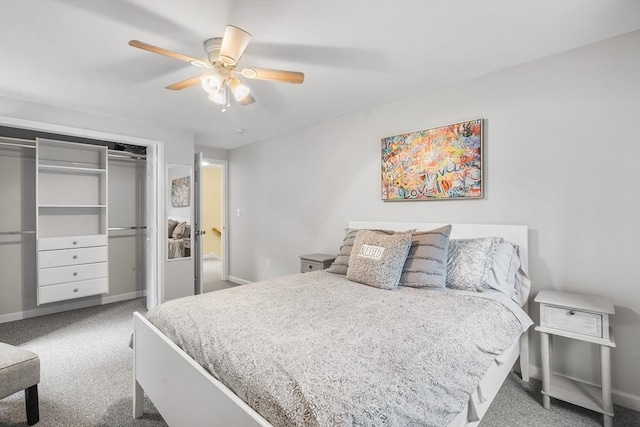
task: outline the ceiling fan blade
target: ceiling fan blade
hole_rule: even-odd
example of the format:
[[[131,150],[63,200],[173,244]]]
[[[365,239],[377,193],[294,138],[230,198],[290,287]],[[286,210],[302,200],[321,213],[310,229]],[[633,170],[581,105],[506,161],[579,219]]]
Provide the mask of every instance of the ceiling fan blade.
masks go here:
[[[247,78],[253,79],[283,82],[295,84],[301,84],[304,80],[304,73],[300,72],[277,70],[273,69],[253,68],[246,68],[241,71],[242,75]]]
[[[239,102],[240,105],[242,106],[246,106],[251,104],[255,102],[255,98],[250,94],[247,95],[247,96],[240,101]]]
[[[128,44],[133,47],[134,47],[154,53],[158,54],[190,63],[194,65],[204,67],[208,67],[208,64],[200,60],[175,52],[162,48],[149,44],[136,40],[131,40]]]
[[[233,66],[237,64],[241,57],[251,38],[251,34],[237,27],[228,24],[225,31],[220,49],[219,60],[226,65]]]
[[[181,81],[165,87],[166,89],[173,90],[179,90],[193,86],[201,83],[201,76],[197,76],[192,78]]]

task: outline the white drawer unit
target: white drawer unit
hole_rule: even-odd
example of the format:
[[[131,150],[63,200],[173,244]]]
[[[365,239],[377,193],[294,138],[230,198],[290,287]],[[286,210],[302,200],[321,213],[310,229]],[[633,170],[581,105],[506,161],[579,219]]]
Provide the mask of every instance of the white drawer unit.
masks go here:
[[[605,427],[612,427],[613,409],[611,394],[611,372],[610,349],[616,346],[609,324],[609,316],[614,314],[615,309],[610,299],[602,297],[549,290],[544,290],[539,292],[535,299],[540,305],[540,326],[534,328],[541,333],[541,347],[543,408],[550,409],[551,397],[562,400],[602,413]],[[553,336],[559,336],[600,345],[601,387],[577,381],[561,375],[554,375],[552,351]]]
[[[37,267],[38,305],[48,303],[108,293],[108,147],[103,145],[81,144],[65,141],[36,138],[36,205]]]
[[[108,293],[108,278],[98,279],[44,286],[38,287],[38,299],[40,304],[66,300]]]
[[[60,250],[40,251],[38,254],[38,264],[39,268],[48,268],[91,263],[106,262],[108,258],[108,250],[107,246],[100,246],[96,247],[92,247],[73,249]]]
[[[80,236],[57,237],[41,238],[38,239],[38,250],[43,251],[65,249],[89,247],[102,246],[106,246],[108,239],[106,235],[84,235]]]
[[[39,269],[38,286],[45,286],[62,283],[80,281],[98,278],[106,278],[108,275],[108,264],[105,262],[102,263],[86,264],[71,266]]]

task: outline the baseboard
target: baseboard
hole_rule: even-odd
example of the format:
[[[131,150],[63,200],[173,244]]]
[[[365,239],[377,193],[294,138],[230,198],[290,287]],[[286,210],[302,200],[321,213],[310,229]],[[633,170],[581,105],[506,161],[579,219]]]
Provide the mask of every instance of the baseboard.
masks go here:
[[[252,283],[254,282],[248,281],[234,276],[230,276],[230,274],[227,279],[232,282],[238,284],[243,285]]]
[[[0,316],[0,324],[20,320],[52,314],[79,309],[108,304],[128,300],[134,299],[146,296],[146,291],[137,291],[134,292],[109,296],[110,295],[79,301],[70,302],[53,306],[44,306],[29,310],[1,315]]]
[[[614,403],[620,406],[637,411],[640,411],[640,396],[635,395],[625,392],[614,389],[612,391],[612,399]],[[530,365],[529,372],[530,371],[530,377],[540,380],[542,379],[542,368],[532,365]],[[562,375],[571,379],[587,383],[587,384],[596,385],[579,379],[568,376]]]

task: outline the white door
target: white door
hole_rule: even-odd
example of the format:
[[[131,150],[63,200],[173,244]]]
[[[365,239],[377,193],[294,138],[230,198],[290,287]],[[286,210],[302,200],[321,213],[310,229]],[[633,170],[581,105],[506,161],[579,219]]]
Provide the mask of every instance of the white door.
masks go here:
[[[194,193],[195,197],[194,205],[195,209],[194,216],[194,230],[193,234],[194,242],[194,252],[193,256],[194,260],[195,286],[195,294],[202,294],[203,256],[203,236],[206,232],[203,226],[203,186],[203,182],[202,163],[204,159],[204,155],[200,152],[195,154],[194,166]]]
[[[158,230],[158,216],[161,211],[159,207],[160,205],[157,195],[157,186],[160,181],[158,163],[158,146],[155,144],[147,146],[146,153],[146,257],[145,261],[146,267],[146,282],[145,286],[146,290],[147,305],[147,309],[151,309],[157,305],[159,300],[158,295],[160,279],[158,276],[158,258],[159,256],[157,248]]]

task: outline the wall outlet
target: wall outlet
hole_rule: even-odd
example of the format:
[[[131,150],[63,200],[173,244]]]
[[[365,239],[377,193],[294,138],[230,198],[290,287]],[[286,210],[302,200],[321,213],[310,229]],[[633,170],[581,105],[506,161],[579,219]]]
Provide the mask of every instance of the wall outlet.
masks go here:
[[[266,262],[266,268],[270,268],[271,265],[270,260],[271,259],[267,259]]]

